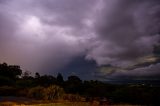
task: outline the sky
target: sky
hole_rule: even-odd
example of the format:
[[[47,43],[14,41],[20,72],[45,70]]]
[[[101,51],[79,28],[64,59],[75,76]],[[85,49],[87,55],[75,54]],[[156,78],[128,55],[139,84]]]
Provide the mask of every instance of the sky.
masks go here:
[[[160,75],[160,58],[158,48],[154,49],[155,45],[160,45],[160,4],[159,0],[0,0],[0,61],[1,63],[5,62],[9,64],[21,65],[22,69],[33,73],[38,72],[42,74],[54,74],[60,72],[66,76],[69,75],[77,75],[84,79],[136,79],[158,79]]]

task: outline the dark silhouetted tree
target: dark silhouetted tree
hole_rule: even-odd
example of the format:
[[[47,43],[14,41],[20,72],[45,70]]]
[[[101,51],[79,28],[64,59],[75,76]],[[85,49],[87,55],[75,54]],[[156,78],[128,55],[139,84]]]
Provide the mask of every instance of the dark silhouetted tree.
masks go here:
[[[20,77],[18,76],[21,76],[22,72],[22,69],[21,71],[20,66],[14,65],[7,65],[7,63],[2,63],[4,64],[0,64],[0,76],[7,77],[11,79],[15,79]]]
[[[66,92],[71,93],[81,93],[82,81],[78,76],[69,76],[67,82],[66,80],[65,86],[66,90],[65,88]]]
[[[35,78],[37,79],[40,78],[40,75],[37,71],[35,74]]]
[[[83,83],[82,82],[82,80],[77,76],[69,76],[68,78],[68,82],[75,84]]]
[[[23,79],[35,79],[31,76],[31,72],[29,71],[25,71],[22,76]]]
[[[50,75],[45,75],[40,77],[38,82],[39,84],[39,85],[43,86],[47,86],[45,87],[56,84],[56,78]]]
[[[61,73],[58,73],[56,80],[57,78],[57,84],[59,85],[63,85],[64,82],[63,77]]]

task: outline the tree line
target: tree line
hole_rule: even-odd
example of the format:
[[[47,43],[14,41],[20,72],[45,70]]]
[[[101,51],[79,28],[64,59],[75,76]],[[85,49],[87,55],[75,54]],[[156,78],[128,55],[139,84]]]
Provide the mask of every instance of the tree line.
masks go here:
[[[40,100],[56,100],[61,98],[62,99],[72,101],[93,101],[94,99],[99,100],[103,98],[107,98],[107,100],[111,103],[126,103],[147,105],[151,105],[160,104],[160,101],[157,99],[160,98],[160,93],[159,86],[141,85],[120,85],[110,84],[95,80],[85,81],[81,80],[78,76],[73,75],[69,76],[67,80],[64,80],[62,74],[58,73],[56,77],[52,75],[41,75],[38,73],[34,73],[36,74],[32,77],[30,72],[23,72],[19,65],[8,65],[7,63],[3,63],[1,64],[0,65],[0,96],[20,96],[27,97]]]

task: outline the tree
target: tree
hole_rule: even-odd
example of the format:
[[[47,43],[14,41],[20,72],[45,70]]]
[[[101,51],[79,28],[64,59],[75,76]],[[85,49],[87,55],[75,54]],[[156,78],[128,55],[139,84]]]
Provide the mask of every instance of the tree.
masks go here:
[[[65,89],[67,93],[76,93],[74,94],[78,93],[81,93],[82,87],[82,80],[77,76],[69,76],[68,79],[65,84]]]
[[[82,83],[82,80],[77,76],[69,76],[68,78],[68,82],[74,84],[78,84]]]
[[[22,72],[22,69],[21,71],[20,66],[14,65],[9,65],[6,63],[2,63],[4,64],[0,64],[0,76],[7,77],[11,79],[15,79],[20,77],[18,76],[21,76]]]
[[[25,71],[23,74],[22,78],[27,80],[28,79],[35,79],[31,76],[31,72],[29,71]]]
[[[56,77],[58,84],[58,85],[62,85],[64,81],[63,78],[63,77],[61,73],[58,73],[57,78]]]
[[[56,78],[50,75],[45,75],[41,76],[38,80],[38,83],[39,85],[47,87],[51,85],[56,84]]]
[[[38,78],[40,78],[40,74],[37,72],[36,71],[35,76],[36,80]]]
[[[13,74],[13,78],[19,78],[17,77],[21,76],[22,72],[22,69],[21,71],[20,66],[14,65],[9,65],[9,71],[10,69],[12,76]]]

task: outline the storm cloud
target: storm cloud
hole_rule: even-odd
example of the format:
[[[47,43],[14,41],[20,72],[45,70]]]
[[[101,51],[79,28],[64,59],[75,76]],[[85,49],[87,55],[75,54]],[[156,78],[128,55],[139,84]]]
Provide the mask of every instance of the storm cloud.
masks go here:
[[[158,8],[159,8],[160,4],[158,4],[159,2],[152,0],[154,1],[148,1],[144,0],[140,1],[122,0],[116,0],[112,1],[104,1],[105,7],[101,10],[101,14],[103,15],[98,15],[96,23],[95,30],[97,30],[97,34],[99,38],[99,43],[96,48],[93,48],[90,52],[88,56],[97,60],[99,64],[104,64],[109,63],[117,65],[125,65],[131,62],[132,63],[136,59],[143,56],[149,55],[152,53],[153,49],[153,45],[158,43],[159,39],[160,18],[158,16],[159,12],[160,12]],[[110,4],[109,6],[108,8],[108,4]]]
[[[142,77],[144,72],[144,76],[151,71],[140,71],[141,70],[156,70],[152,73],[159,73],[157,63],[152,66],[137,67],[131,70],[127,67],[132,67],[140,63],[146,62],[148,57],[153,55],[153,46],[159,44],[160,38],[159,34],[160,32],[160,2],[157,0],[112,0],[47,0],[37,0],[39,1],[31,0],[0,0],[0,62],[6,62],[10,64],[19,64],[23,69],[35,72],[39,72],[47,74],[56,72],[60,70],[64,70],[67,65],[71,67],[73,62],[76,57],[83,57],[87,61],[95,61],[98,65],[93,67],[95,68],[110,64],[109,69],[113,68],[115,71],[102,70],[97,71],[106,76],[118,76],[125,72],[126,77],[134,73],[138,73],[142,72]],[[91,73],[93,78],[91,70],[82,70],[78,73]],[[141,61],[141,58],[145,58],[146,61]],[[94,71],[98,69],[89,68]],[[77,64],[77,68],[82,67]]]
[[[59,1],[55,0],[39,1],[29,0],[25,1],[17,0],[12,1],[1,2],[0,10],[0,37],[1,49],[0,58],[1,62],[5,61],[11,64],[19,64],[27,70],[38,71],[38,70],[42,71],[47,70],[54,70],[58,69],[68,63],[73,57],[83,54],[85,47],[81,47],[87,36],[90,32],[87,31],[87,27],[85,21],[88,17],[87,11],[92,11],[91,6],[95,4],[90,1],[83,1],[79,0],[75,1],[71,0],[66,1],[64,0]]]

